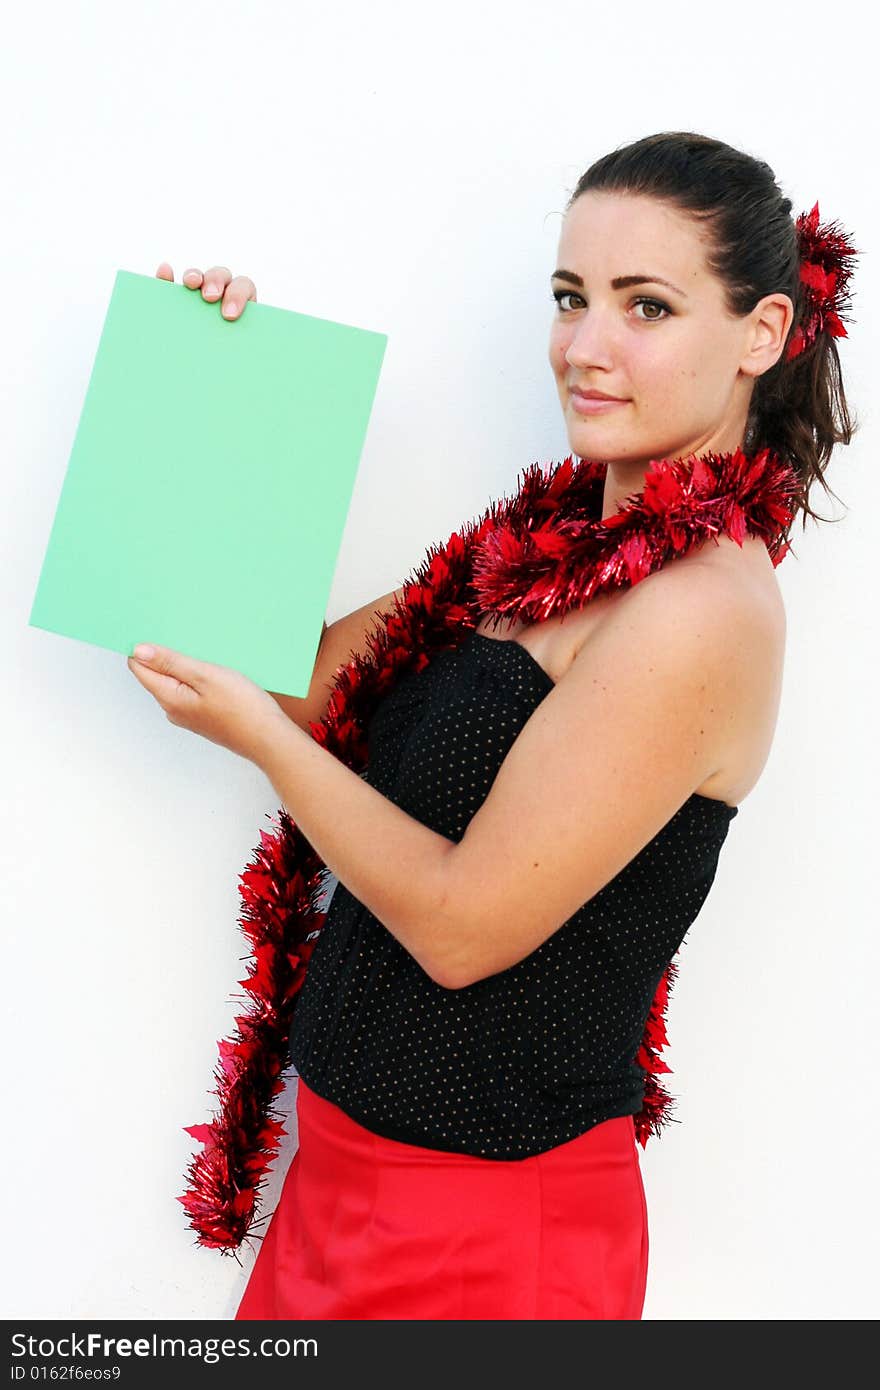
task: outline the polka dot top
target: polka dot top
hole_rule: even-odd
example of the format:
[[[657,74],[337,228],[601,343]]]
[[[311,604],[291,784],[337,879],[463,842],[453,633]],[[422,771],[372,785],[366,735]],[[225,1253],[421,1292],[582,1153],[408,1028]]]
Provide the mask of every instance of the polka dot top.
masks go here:
[[[634,1061],[659,979],[707,897],[735,808],[695,793],[624,869],[533,952],[511,967],[455,991],[437,984],[341,881],[337,883],[296,1004],[290,1038],[289,1058],[308,1086],[376,1134],[423,1147],[507,1160],[532,1156],[575,1138],[605,1119],[639,1112],[643,1101],[645,1071]],[[413,817],[457,843],[488,793],[508,750],[554,682],[521,643],[470,632],[457,649],[440,652],[421,672],[405,674],[375,708],[369,724],[366,780]]]

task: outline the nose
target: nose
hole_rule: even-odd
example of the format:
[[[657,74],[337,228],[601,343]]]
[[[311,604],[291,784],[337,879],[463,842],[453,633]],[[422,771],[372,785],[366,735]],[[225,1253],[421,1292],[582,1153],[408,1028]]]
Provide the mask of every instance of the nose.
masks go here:
[[[594,366],[608,371],[613,364],[611,337],[607,324],[603,324],[602,315],[595,313],[587,313],[580,317],[580,321],[569,330],[570,336],[564,352],[565,359],[571,367],[581,373],[587,368]]]

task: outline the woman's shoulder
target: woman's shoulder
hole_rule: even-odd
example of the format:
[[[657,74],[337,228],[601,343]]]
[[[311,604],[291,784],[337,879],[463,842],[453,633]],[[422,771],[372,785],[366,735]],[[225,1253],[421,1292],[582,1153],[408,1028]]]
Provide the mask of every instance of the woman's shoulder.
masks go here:
[[[741,547],[729,537],[721,536],[716,544],[713,540],[670,562],[635,585],[598,596],[583,607],[533,625],[514,623],[494,634],[519,641],[558,683],[585,645],[609,623],[628,622],[634,610],[649,610],[658,620],[711,622],[714,630],[723,629],[727,641],[737,646],[748,669],[765,669],[769,680],[778,661],[773,659],[785,645],[785,617],[781,592],[767,548],[759,538],[748,536]]]
[[[554,622],[567,646],[576,652],[600,625],[608,621],[626,621],[633,609],[651,608],[655,615],[674,621],[679,614],[712,617],[731,631],[740,629],[765,643],[775,636],[784,638],[785,616],[782,594],[770,555],[760,537],[748,535],[741,544],[723,534],[670,561],[638,583],[608,594]]]
[[[786,637],[786,618],[782,592],[767,548],[762,538],[750,535],[740,544],[725,534],[687,553],[651,575],[642,584],[654,586],[652,593],[643,587],[642,602],[659,622],[698,624],[708,641],[723,643],[724,664],[731,674],[739,708],[754,715],[758,708],[773,707],[779,698]],[[636,599],[641,584],[628,592]]]
[[[628,633],[632,641],[640,641],[638,633],[668,631],[670,644],[676,644],[683,630],[698,638],[704,635],[707,649],[723,652],[723,661],[710,663],[719,671],[715,689],[705,692],[708,702],[725,711],[727,729],[717,771],[699,790],[704,795],[736,805],[754,788],[769,755],[780,706],[785,646],[785,615],[781,592],[766,545],[759,537],[748,536],[741,545],[725,535],[677,558],[638,583],[570,615],[552,635],[556,668],[561,672],[608,624]]]
[[[729,735],[720,768],[699,791],[738,805],[758,783],[771,749],[781,701],[786,639],[786,618],[782,592],[767,548],[762,538],[748,535],[741,545],[724,534],[650,577],[664,580],[655,597],[664,596],[687,613],[698,614],[700,622],[715,625],[715,635],[723,638],[731,676],[724,689],[730,708]],[[690,607],[690,599],[699,592],[699,602]]]
[[[677,566],[682,566],[678,576],[684,583],[693,577],[699,584],[711,584],[711,591],[732,621],[742,623],[761,635],[762,642],[772,641],[776,637],[784,641],[785,629],[785,610],[782,592],[773,563],[764,541],[759,536],[747,535],[740,544],[725,533],[715,540],[711,540],[660,572],[674,579]]]

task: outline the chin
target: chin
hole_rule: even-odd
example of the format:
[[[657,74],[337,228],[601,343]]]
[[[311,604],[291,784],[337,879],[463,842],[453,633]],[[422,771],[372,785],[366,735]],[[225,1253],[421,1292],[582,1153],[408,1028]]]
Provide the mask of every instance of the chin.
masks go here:
[[[590,462],[607,464],[618,457],[618,452],[611,449],[606,445],[598,444],[593,447],[582,439],[574,440],[569,439],[569,452],[583,460],[589,460]]]
[[[594,422],[588,421],[584,424],[580,422],[570,423],[567,431],[570,444],[576,450],[590,448],[610,454],[616,449],[625,448],[632,445],[632,432],[620,432],[605,426],[598,419]]]

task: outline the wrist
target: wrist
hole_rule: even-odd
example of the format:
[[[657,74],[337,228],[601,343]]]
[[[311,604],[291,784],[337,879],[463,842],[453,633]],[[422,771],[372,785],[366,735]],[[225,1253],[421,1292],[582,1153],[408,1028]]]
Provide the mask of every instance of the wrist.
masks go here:
[[[285,714],[283,710],[273,701],[274,711],[267,711],[267,717],[255,742],[254,752],[251,760],[271,781],[280,761],[285,759],[291,746],[290,738],[310,737]]]

